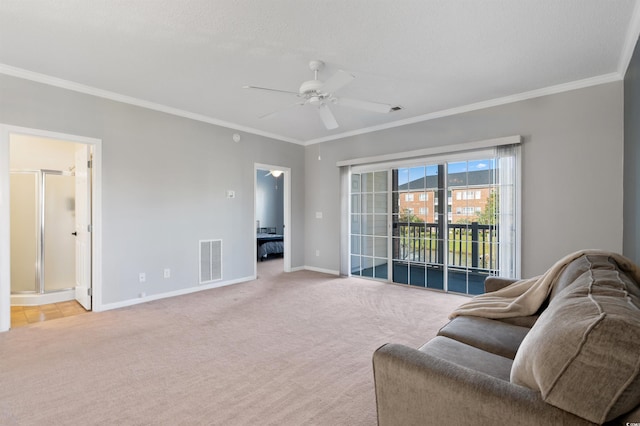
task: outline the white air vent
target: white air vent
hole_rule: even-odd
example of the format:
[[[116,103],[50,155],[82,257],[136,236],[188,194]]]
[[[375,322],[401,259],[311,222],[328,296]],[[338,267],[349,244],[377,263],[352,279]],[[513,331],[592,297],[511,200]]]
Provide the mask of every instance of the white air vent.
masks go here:
[[[200,240],[199,256],[200,262],[200,284],[202,284],[223,279],[222,278],[222,240]]]

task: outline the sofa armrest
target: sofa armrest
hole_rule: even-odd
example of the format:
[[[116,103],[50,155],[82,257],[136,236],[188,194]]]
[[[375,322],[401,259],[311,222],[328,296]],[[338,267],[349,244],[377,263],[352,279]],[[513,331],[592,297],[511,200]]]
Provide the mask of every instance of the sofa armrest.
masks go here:
[[[485,279],[484,283],[485,293],[493,292],[501,289],[517,281],[516,279],[512,279],[494,276],[490,276]]]
[[[398,344],[387,344],[376,350],[373,356],[373,364],[378,420],[378,426],[396,425],[453,424],[462,425],[466,424],[481,425],[512,424],[537,426],[542,424],[589,425],[593,423],[545,403],[538,392],[461,366],[421,351]]]

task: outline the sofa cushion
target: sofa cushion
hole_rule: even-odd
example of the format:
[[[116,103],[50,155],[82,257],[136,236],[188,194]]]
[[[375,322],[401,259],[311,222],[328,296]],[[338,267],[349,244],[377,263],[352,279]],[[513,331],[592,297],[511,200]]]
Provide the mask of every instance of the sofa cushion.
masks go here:
[[[458,365],[473,370],[478,371],[508,382],[510,379],[510,373],[513,361],[507,358],[484,351],[474,347],[443,336],[437,336],[421,347],[419,351],[441,358]]]
[[[559,274],[550,292],[549,299],[548,301],[553,300],[557,294],[561,292],[570,285],[574,283],[578,277],[590,270],[591,264],[590,259],[600,260],[607,259],[607,256],[603,256],[583,255],[570,262]]]
[[[615,418],[633,409],[640,401],[640,290],[635,282],[617,268],[615,262],[607,258],[585,258],[590,264],[589,269],[581,274],[556,295],[523,341],[515,357],[511,374],[512,382],[540,391],[544,400],[550,404],[596,423],[602,423]]]
[[[439,330],[438,334],[495,354],[511,359],[515,357],[518,348],[526,335],[530,329],[487,318],[466,316],[460,316],[455,318]]]
[[[533,314],[535,315],[501,318],[495,320],[505,323],[529,329],[533,327],[539,316],[539,314]]]

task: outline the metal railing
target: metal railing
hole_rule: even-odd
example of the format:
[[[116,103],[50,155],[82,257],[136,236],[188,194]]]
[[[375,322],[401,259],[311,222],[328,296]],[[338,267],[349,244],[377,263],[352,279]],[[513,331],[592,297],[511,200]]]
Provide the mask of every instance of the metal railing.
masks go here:
[[[447,261],[450,267],[472,268],[489,272],[499,270],[499,264],[498,225],[485,225],[474,222],[469,224],[452,224],[440,225],[436,223],[394,223],[394,230],[393,255],[394,259],[413,262],[442,264],[444,257],[444,239],[441,235],[441,228],[445,228],[448,233]]]

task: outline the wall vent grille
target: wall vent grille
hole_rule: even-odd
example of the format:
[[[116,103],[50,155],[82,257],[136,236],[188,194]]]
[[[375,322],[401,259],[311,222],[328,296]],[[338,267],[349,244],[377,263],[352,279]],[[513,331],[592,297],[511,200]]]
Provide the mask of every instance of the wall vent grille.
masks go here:
[[[199,245],[200,273],[200,284],[204,284],[222,279],[222,240],[200,240]]]

